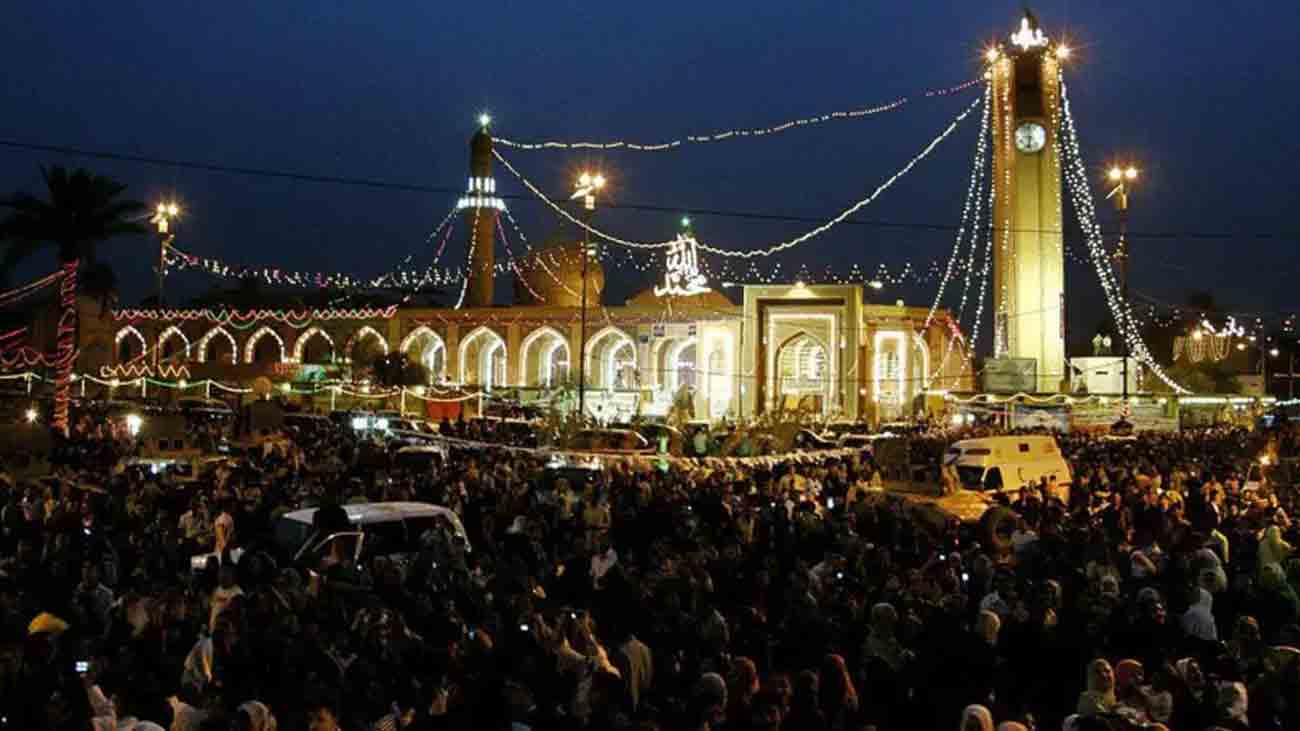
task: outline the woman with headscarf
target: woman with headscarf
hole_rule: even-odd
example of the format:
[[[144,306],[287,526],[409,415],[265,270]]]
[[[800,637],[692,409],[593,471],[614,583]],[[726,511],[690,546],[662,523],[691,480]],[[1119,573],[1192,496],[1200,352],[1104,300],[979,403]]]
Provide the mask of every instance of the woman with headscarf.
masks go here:
[[[1261,654],[1265,648],[1259,623],[1253,616],[1243,615],[1238,618],[1231,638],[1226,644],[1228,653],[1242,677],[1255,677],[1258,673],[1258,666],[1261,660]]]
[[[249,701],[238,706],[237,728],[248,731],[277,731],[277,723],[276,719],[267,706],[259,701]]]
[[[1145,717],[1148,709],[1148,699],[1144,691],[1145,669],[1139,661],[1132,659],[1125,659],[1114,665],[1115,685],[1115,694],[1118,705],[1137,711]]]
[[[1176,682],[1172,691],[1174,701],[1170,727],[1176,729],[1202,729],[1214,718],[1214,697],[1203,673],[1196,659],[1188,657],[1179,660],[1173,665],[1172,674]]]
[[[1087,689],[1080,694],[1075,712],[1085,716],[1111,713],[1117,704],[1115,689],[1115,673],[1109,662],[1104,659],[1098,658],[1089,663],[1087,673]]]
[[[864,644],[862,672],[866,679],[858,686],[870,692],[866,715],[880,727],[891,727],[891,717],[905,706],[907,701],[903,673],[912,655],[896,637],[898,614],[893,605],[888,603],[878,603],[871,608],[869,634]]]
[[[1271,563],[1262,566],[1259,586],[1255,597],[1256,609],[1255,614],[1259,619],[1265,635],[1270,637],[1284,626],[1296,623],[1300,616],[1300,600],[1294,590],[1287,582],[1281,564]]]
[[[1233,682],[1220,685],[1217,698],[1217,716],[1214,724],[1229,731],[1249,729],[1248,712],[1248,694],[1245,685],[1239,682]]]
[[[864,655],[881,661],[895,672],[900,671],[910,654],[897,639],[895,631],[898,620],[898,612],[891,603],[878,603],[871,608],[869,633],[864,648]]]
[[[726,714],[729,728],[748,729],[751,722],[752,702],[760,687],[756,664],[749,657],[737,657],[733,661],[727,677],[727,688],[728,706]]]
[[[820,679],[816,670],[803,670],[796,676],[789,714],[785,717],[784,724],[787,728],[796,729],[822,730],[828,728],[826,718],[819,707]]]
[[[1263,580],[1263,572],[1266,567],[1272,564],[1283,565],[1294,551],[1292,545],[1285,540],[1282,535],[1281,527],[1277,525],[1269,525],[1265,530],[1257,551],[1258,569],[1259,579]]]
[[[842,656],[835,654],[829,654],[824,657],[820,673],[820,696],[819,703],[828,728],[832,731],[842,731],[848,728],[853,717],[857,714],[859,702],[858,695]]]
[[[1212,611],[1212,595],[1207,589],[1197,586],[1194,590],[1195,598],[1191,605],[1183,614],[1180,621],[1181,627],[1186,634],[1204,642],[1217,642],[1218,638],[1216,621]]]
[[[963,710],[959,731],[993,731],[994,724],[991,712],[983,705],[969,705]]]

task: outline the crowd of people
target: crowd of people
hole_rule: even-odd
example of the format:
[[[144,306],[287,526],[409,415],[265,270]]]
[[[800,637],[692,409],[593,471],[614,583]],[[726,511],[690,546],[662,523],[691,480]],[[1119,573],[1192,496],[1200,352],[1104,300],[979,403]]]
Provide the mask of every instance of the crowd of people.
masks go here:
[[[868,455],[746,466],[613,459],[594,472],[557,471],[544,454],[502,449],[462,450],[417,466],[390,463],[348,429],[278,438],[196,483],[177,484],[164,474],[113,468],[128,448],[92,425],[58,448],[54,477],[36,483],[0,476],[0,727],[28,729],[622,729],[786,730],[991,729],[1300,729],[1300,565],[1293,485],[1277,478],[1247,485],[1248,468],[1263,455],[1295,454],[1296,431],[1211,430],[1113,441],[1078,434],[1059,437],[1075,476],[1068,504],[1029,484],[1004,497],[1018,517],[1009,536],[955,524],[932,531],[909,503],[878,490],[879,470]],[[446,524],[417,536],[401,558],[378,550],[307,560],[273,551],[278,518],[298,508],[410,499],[449,507],[464,525],[463,537]]]

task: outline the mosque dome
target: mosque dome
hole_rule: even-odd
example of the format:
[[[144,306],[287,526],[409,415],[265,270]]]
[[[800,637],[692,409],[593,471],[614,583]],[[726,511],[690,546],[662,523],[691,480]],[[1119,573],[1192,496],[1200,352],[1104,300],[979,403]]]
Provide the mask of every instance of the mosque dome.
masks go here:
[[[538,247],[518,258],[514,287],[514,300],[516,304],[567,307],[580,307],[582,298],[583,243],[581,233],[572,225],[562,225]],[[605,273],[598,259],[593,258],[587,265],[588,306],[601,304],[605,283]]]

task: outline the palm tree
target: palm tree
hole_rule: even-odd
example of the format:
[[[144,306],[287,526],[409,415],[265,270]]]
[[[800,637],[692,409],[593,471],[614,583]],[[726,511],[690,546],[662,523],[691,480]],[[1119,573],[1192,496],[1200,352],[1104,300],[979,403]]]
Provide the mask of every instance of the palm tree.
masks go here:
[[[65,275],[60,285],[62,311],[60,316],[56,361],[56,385],[53,426],[67,435],[68,429],[68,403],[71,373],[76,353],[78,271],[83,262],[94,263],[98,242],[122,235],[148,232],[148,227],[143,222],[146,209],[142,202],[118,199],[127,186],[80,168],[70,171],[60,165],[41,169],[49,199],[44,200],[28,193],[18,193],[0,201],[0,206],[8,210],[8,215],[0,224],[0,239],[6,247],[0,266],[0,273],[8,273],[20,262],[48,247],[53,248]]]

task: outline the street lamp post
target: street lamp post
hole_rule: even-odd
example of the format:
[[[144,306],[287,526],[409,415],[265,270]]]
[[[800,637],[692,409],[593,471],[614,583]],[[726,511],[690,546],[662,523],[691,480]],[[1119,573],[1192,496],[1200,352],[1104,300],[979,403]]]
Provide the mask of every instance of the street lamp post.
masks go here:
[[[580,334],[578,388],[579,392],[578,414],[580,419],[585,419],[586,415],[585,405],[586,373],[587,315],[589,262],[592,255],[589,228],[583,227],[582,267],[581,272],[582,281],[580,315]],[[596,193],[604,187],[606,181],[603,174],[584,172],[579,176],[576,189],[570,200],[582,199],[588,224],[594,216]]]
[[[156,207],[154,214],[150,221],[156,225],[160,241],[157,271],[157,300],[158,308],[162,310],[164,285],[166,251],[174,239],[175,234],[171,229],[171,222],[180,215],[180,208],[174,201],[165,203],[160,202]]]
[[[1127,409],[1129,404],[1129,362],[1131,354],[1129,343],[1125,328],[1129,320],[1130,309],[1129,302],[1129,272],[1130,266],[1127,236],[1127,219],[1129,186],[1135,182],[1139,174],[1138,169],[1131,165],[1124,167],[1117,165],[1110,167],[1107,175],[1108,179],[1114,186],[1106,198],[1114,199],[1119,215],[1119,236],[1115,256],[1120,278],[1122,316],[1117,325],[1122,347],[1122,400],[1123,408]],[[1126,421],[1121,415],[1120,422]]]

